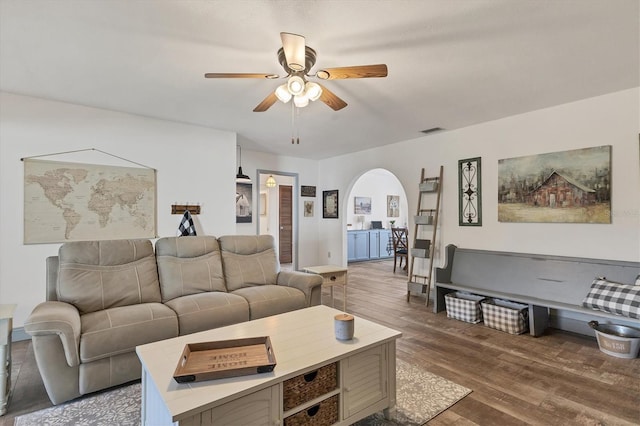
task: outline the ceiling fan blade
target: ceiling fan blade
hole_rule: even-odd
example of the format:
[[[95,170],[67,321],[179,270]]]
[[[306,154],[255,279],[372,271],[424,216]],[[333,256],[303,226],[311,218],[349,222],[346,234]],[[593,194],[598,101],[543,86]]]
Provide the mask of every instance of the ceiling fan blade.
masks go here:
[[[205,73],[205,78],[258,78],[275,79],[280,77],[274,74],[268,74],[246,73]]]
[[[320,85],[322,89],[322,93],[319,99],[335,111],[337,111],[347,106],[347,103],[325,87]]]
[[[277,98],[275,94],[275,92],[273,92],[267,96],[262,102],[255,107],[253,111],[256,112],[263,112],[270,108],[277,100]]]
[[[321,69],[315,74],[318,78],[326,80],[340,79],[357,78],[386,77],[387,75],[387,64],[377,64],[373,65],[353,66]]]
[[[305,70],[305,64],[306,60],[305,51],[305,37],[300,35],[284,32],[280,32],[282,44],[287,64],[290,69],[294,71],[301,71]]]

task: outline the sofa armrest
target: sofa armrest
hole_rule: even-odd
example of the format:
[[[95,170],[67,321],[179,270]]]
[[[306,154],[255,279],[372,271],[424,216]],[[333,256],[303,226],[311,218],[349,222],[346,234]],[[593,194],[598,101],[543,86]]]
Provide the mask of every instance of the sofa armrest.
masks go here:
[[[277,284],[296,288],[304,292],[306,298],[307,306],[313,306],[321,304],[321,287],[324,279],[319,275],[296,271],[281,271],[277,277]]]
[[[79,345],[81,329],[80,315],[77,309],[72,305],[67,303],[55,301],[47,301],[36,306],[25,322],[24,327],[25,331],[32,336],[42,336],[56,334],[60,337],[64,350],[67,363],[71,368],[80,365],[79,354]]]

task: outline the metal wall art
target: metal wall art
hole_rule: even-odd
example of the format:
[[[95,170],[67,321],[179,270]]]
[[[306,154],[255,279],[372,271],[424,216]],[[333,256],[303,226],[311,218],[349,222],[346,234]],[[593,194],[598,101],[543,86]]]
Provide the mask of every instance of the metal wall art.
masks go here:
[[[482,226],[482,220],[481,183],[481,157],[459,160],[458,165],[459,197],[459,226]]]

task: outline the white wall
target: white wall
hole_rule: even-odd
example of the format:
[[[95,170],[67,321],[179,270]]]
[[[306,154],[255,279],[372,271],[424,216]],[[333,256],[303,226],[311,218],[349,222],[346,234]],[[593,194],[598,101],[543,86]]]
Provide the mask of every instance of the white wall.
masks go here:
[[[393,172],[401,182],[408,196],[410,213],[416,209],[417,189],[421,168],[425,167],[428,177],[437,175],[439,166],[444,165],[443,190],[443,204],[440,217],[439,249],[452,242],[460,247],[635,261],[640,261],[640,193],[639,137],[640,123],[639,92],[637,88],[451,131],[447,131],[400,143],[320,161],[319,169],[321,189],[338,189],[340,193],[340,220],[320,220],[319,233],[325,237],[320,243],[319,254],[330,252],[340,255],[346,265],[346,224],[349,219],[345,199],[355,179],[368,170],[381,167]],[[503,223],[497,221],[497,165],[499,159],[612,144],[612,224]],[[459,159],[482,157],[483,227],[462,227],[458,225],[457,165]],[[436,256],[436,266],[442,261]]]
[[[257,206],[257,201],[260,191],[257,186],[258,182],[258,170],[266,170],[276,172],[298,174],[298,185],[316,186],[318,179],[318,161],[285,156],[278,156],[271,154],[242,149],[242,165],[244,173],[251,177],[253,184],[253,206]],[[319,239],[318,228],[318,219],[322,217],[321,206],[321,193],[315,198],[315,217],[304,217],[303,200],[314,200],[313,198],[299,196],[300,187],[297,191],[298,196],[294,200],[294,213],[297,205],[298,241],[298,269],[318,264],[318,243]],[[259,219],[255,218],[260,216],[254,213],[253,223],[236,224],[236,234],[256,234]],[[277,197],[277,187],[269,198],[270,212],[277,217],[277,207],[273,202]],[[295,145],[292,149],[292,154],[295,154]],[[264,229],[260,229],[260,233],[266,233]]]
[[[66,151],[95,148],[157,169],[158,225],[158,236],[175,236],[181,216],[170,214],[170,205],[176,203],[200,203],[203,213],[196,217],[198,233],[218,235],[235,233],[234,191],[235,179],[236,137],[234,133],[152,119],[103,110],[4,93],[0,93],[0,253],[0,303],[17,303],[14,325],[20,327],[35,305],[45,299],[45,257],[57,254],[59,244],[23,245],[23,165],[20,158]],[[130,164],[96,152],[92,151],[84,154],[45,157],[49,160],[74,161],[135,167]]]

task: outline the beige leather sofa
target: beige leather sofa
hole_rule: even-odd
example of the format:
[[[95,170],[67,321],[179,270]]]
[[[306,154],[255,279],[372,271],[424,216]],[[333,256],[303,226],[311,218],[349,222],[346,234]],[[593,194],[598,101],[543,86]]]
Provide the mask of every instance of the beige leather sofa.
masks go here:
[[[86,394],[141,378],[141,366],[134,349],[138,345],[321,304],[321,276],[296,272],[281,271],[272,236],[200,236],[162,238],[157,241],[154,249],[150,240],[126,240],[73,242],[62,244],[58,256],[47,258],[47,301],[37,305],[25,323],[25,331],[31,335],[37,364],[51,402],[58,404]]]

